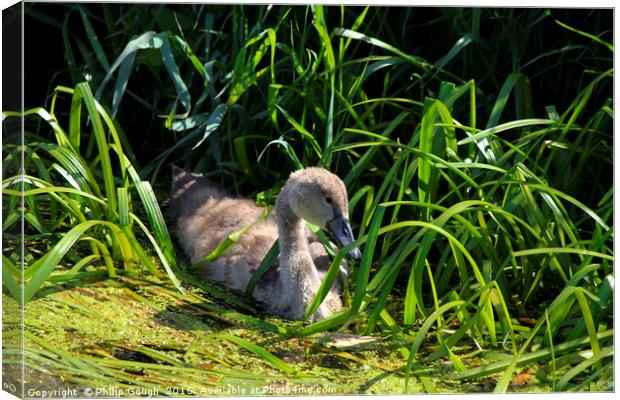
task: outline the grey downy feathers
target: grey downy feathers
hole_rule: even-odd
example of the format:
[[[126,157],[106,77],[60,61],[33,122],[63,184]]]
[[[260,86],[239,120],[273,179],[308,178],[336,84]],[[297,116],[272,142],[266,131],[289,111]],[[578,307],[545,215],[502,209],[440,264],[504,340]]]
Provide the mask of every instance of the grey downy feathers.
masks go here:
[[[223,188],[198,174],[173,167],[172,193],[168,202],[173,218],[177,225],[177,235],[180,243],[192,263],[197,263],[210,253],[229,235],[249,225],[254,224],[217,260],[205,264],[203,270],[207,278],[219,282],[230,289],[244,293],[249,281],[275,240],[279,240],[280,254],[275,266],[260,279],[253,293],[253,298],[273,313],[289,319],[303,319],[306,308],[312,301],[330,264],[330,260],[324,247],[315,235],[307,229],[304,220],[328,231],[341,247],[355,241],[348,220],[348,198],[344,183],[335,175],[322,168],[308,168],[292,173],[277,199],[275,208],[265,220],[259,220],[264,209],[249,200],[236,198]],[[324,319],[341,309],[342,286],[336,282],[319,308],[311,317],[311,321]],[[360,258],[360,251],[356,247],[348,253],[353,258]]]

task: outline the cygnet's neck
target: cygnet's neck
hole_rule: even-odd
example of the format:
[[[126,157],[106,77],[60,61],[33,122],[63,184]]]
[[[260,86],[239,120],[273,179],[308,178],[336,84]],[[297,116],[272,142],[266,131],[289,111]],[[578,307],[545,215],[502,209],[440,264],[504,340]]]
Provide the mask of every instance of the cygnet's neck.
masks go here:
[[[291,189],[285,185],[277,200],[276,207],[276,213],[278,228],[280,251],[282,253],[309,253],[308,243],[306,236],[306,228],[302,219],[294,213],[290,206],[288,197]]]
[[[285,186],[279,196],[276,205],[276,212],[280,250],[280,277],[283,290],[290,296],[300,298],[305,303],[313,298],[321,282],[309,250],[306,228],[303,220],[291,209],[288,197],[291,189],[289,186]],[[304,312],[302,303],[302,314]]]

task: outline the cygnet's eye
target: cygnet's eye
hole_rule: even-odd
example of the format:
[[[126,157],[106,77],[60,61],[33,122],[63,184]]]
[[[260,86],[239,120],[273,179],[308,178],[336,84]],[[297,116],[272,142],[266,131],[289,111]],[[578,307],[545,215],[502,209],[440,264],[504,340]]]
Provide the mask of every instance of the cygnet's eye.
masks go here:
[[[325,203],[329,205],[331,205],[333,201],[331,197],[328,196],[324,198]]]

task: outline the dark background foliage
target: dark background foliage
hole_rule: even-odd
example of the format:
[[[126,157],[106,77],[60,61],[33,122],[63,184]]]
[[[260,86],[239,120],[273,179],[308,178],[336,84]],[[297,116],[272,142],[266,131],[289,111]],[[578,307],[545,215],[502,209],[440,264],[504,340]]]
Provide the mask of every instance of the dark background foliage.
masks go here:
[[[565,108],[570,100],[569,91],[574,84],[582,79],[583,66],[596,66],[597,58],[590,55],[577,53],[577,57],[568,57],[563,53],[541,59],[539,63],[522,68],[533,56],[571,44],[591,44],[587,38],[580,37],[556,25],[554,18],[583,31],[594,25],[600,29],[601,38],[609,42],[613,41],[613,13],[608,9],[479,9],[481,22],[478,37],[473,46],[465,49],[454,61],[450,70],[464,80],[474,77],[485,93],[497,93],[505,76],[521,70],[530,76],[533,93],[537,93],[536,100],[539,107],[553,103],[560,109]],[[382,17],[374,19],[365,29],[377,37],[408,53],[433,61],[442,57],[463,34],[472,33],[470,22],[473,9],[424,7],[383,7]],[[85,37],[79,14],[73,11],[74,5],[44,3],[28,4],[25,19],[25,42],[35,44],[41,38],[46,38],[46,46],[40,46],[37,52],[26,52],[25,78],[26,108],[40,106],[55,84],[73,84],[67,63],[61,28],[39,18],[39,12],[59,23],[72,12],[69,21],[76,36]],[[143,29],[178,31],[170,17],[173,12],[192,15],[186,10],[197,6],[161,4],[145,5],[135,4],[136,12],[146,14],[152,22],[150,26],[135,27],[136,33]],[[127,42],[128,34],[124,32],[110,32],[106,30],[105,22],[98,18],[92,21],[97,32],[110,36],[110,48],[105,48],[111,55],[119,53],[118,43]],[[95,16],[102,15],[101,4],[82,4]],[[229,6],[211,5],[208,11],[227,15]],[[268,27],[277,17],[278,9],[284,6],[276,6],[263,26]],[[339,12],[327,12],[333,21],[328,21],[328,26],[338,26]],[[242,7],[249,16],[256,15],[259,7],[246,5]],[[124,11],[121,7],[112,9],[112,19],[121,17]],[[145,75],[143,85],[150,86],[152,77]],[[352,19],[357,16],[356,7],[350,7]],[[488,64],[478,62],[476,55],[487,60]],[[307,12],[303,6],[296,10],[302,15]],[[36,10],[37,14],[29,13],[28,8]],[[134,87],[141,87],[140,81]],[[342,25],[350,25],[350,20]],[[554,70],[559,73],[548,73]]]
[[[601,39],[612,42],[613,12],[608,9],[509,9],[413,7],[375,7],[361,30],[412,55],[431,62],[439,61],[462,36],[469,35],[474,40],[451,60],[448,68],[453,79],[464,81],[474,79],[482,96],[478,98],[482,110],[488,113],[506,77],[515,72],[521,72],[529,76],[534,116],[542,116],[546,106],[553,105],[559,110],[565,110],[588,78],[583,71],[600,71],[608,64],[599,45],[558,25],[555,20],[585,31],[594,26]],[[222,35],[222,41],[214,40],[213,47],[230,61],[239,50],[228,5],[192,5],[138,4],[109,7],[98,4],[82,4],[111,63],[133,35],[148,30],[179,33],[179,26],[189,43],[201,41],[201,19],[206,11],[215,14],[214,26]],[[75,39],[88,37],[74,4],[32,3],[26,5],[25,32],[26,49],[37,47],[37,51],[27,51],[25,62],[26,108],[43,105],[52,88],[58,84],[72,86],[78,83],[71,72],[62,30],[63,23],[70,27],[69,41],[77,63],[97,83],[103,79],[104,70],[87,70],[94,60],[81,59]],[[139,164],[146,164],[177,141],[178,137],[167,129],[158,114],[168,114],[174,90],[169,77],[162,73],[162,62],[148,55],[139,56],[140,65],[129,80],[128,89],[134,95],[126,97],[117,118],[126,132]],[[424,76],[421,83],[406,73],[389,75],[378,74],[363,87],[369,98],[380,95],[388,79],[392,88],[402,88],[392,95],[421,100],[426,96],[437,96],[439,76]],[[246,30],[256,23],[263,29],[276,26],[282,14],[289,12],[286,23],[305,24],[310,32],[312,16],[306,7],[276,6],[265,14],[265,6],[235,6],[236,12],[244,15],[249,22]],[[612,180],[609,165],[599,165],[584,171],[578,186],[594,183],[592,190],[570,193],[591,204],[602,196]],[[257,87],[245,93],[239,103],[248,115],[266,107],[268,77],[259,80]],[[349,7],[342,18],[339,7],[327,7],[327,27],[351,26],[362,7]],[[178,64],[194,99],[200,96],[201,84],[185,58]],[[242,126],[230,121],[230,129],[259,131],[267,136],[278,137],[274,128],[264,117],[254,120],[251,126]],[[366,43],[359,43],[349,57],[383,52]],[[593,109],[611,92],[611,80],[603,83],[606,89],[597,91],[598,100],[587,104]],[[278,72],[278,83],[289,84],[294,77],[284,68]],[[520,118],[513,107],[507,107],[502,120]],[[316,35],[309,33],[307,48],[320,49]],[[179,157],[187,157],[185,150],[180,150],[169,160],[177,162]],[[253,183],[263,187],[267,182],[260,179]],[[262,167],[258,176],[269,179]],[[272,166],[282,165],[281,160],[276,157]],[[119,31],[118,20],[128,29]],[[250,185],[245,191],[259,189]],[[611,136],[604,141],[611,145]],[[276,60],[283,54],[277,51]]]

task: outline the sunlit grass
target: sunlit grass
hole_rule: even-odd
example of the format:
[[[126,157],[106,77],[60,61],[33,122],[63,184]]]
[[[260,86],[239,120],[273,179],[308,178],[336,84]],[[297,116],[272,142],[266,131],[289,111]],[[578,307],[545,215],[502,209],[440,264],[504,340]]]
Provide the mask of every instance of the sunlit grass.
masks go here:
[[[51,126],[57,143],[41,143],[29,141],[25,146],[7,146],[6,167],[19,172],[19,152],[25,153],[23,173],[3,180],[3,195],[17,197],[24,196],[27,206],[23,213],[29,229],[24,239],[30,241],[32,234],[61,237],[55,245],[40,256],[27,250],[24,274],[24,301],[30,301],[45,281],[51,278],[59,262],[65,257],[76,261],[69,271],[79,279],[92,261],[104,261],[108,277],[116,277],[118,264],[128,271],[137,270],[139,264],[157,275],[159,267],[145,252],[134,231],[137,227],[158,254],[160,264],[181,291],[181,286],[172,269],[176,264],[175,253],[157,201],[149,183],[141,179],[125,155],[116,128],[107,113],[95,100],[87,83],[82,83],[73,90],[58,86],[56,95],[67,94],[71,96],[70,124],[68,134],[60,125],[52,110],[36,109],[23,113],[26,117],[37,115]],[[80,155],[82,115],[82,101],[93,129],[89,139],[94,139],[99,150],[97,158],[90,164]],[[5,258],[9,273],[3,275],[3,284],[15,295],[21,277],[17,266],[20,256],[16,246],[13,253]],[[131,199],[132,192],[139,196],[150,224],[150,229],[134,214]],[[8,231],[17,223],[21,209],[15,208],[5,217],[12,222],[2,227]],[[78,251],[72,250],[78,242],[86,244],[92,255],[84,254],[85,249]],[[17,113],[6,112],[5,118],[18,117]],[[111,158],[114,154],[119,165],[113,168]],[[39,177],[28,174],[31,164]],[[50,245],[50,240],[43,240],[42,245]],[[108,134],[113,140],[108,143]],[[72,228],[66,232],[63,227]]]

